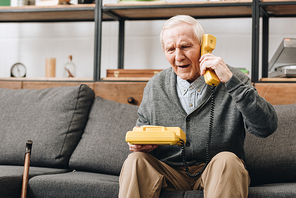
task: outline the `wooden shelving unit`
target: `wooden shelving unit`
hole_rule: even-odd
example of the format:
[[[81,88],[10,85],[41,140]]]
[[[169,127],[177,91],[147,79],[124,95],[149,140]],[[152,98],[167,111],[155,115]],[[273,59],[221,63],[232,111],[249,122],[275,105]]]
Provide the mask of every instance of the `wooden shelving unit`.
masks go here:
[[[291,85],[291,89],[295,89],[294,85],[295,79],[266,79],[268,72],[268,47],[269,17],[296,17],[296,1],[288,0],[269,0],[235,1],[191,2],[169,3],[129,3],[110,4],[102,5],[102,1],[97,0],[95,4],[70,5],[50,6],[35,6],[13,7],[0,7],[0,22],[57,22],[94,21],[95,25],[94,70],[94,77],[91,81],[101,81],[103,82],[93,82],[94,89],[100,90],[98,83],[102,86],[109,87],[126,89],[126,83],[130,86],[140,84],[142,89],[148,79],[138,81],[133,84],[134,79],[130,78],[124,79],[116,79],[113,81],[107,82],[102,81],[100,68],[101,52],[101,41],[102,23],[105,21],[119,21],[119,30],[118,69],[124,69],[124,37],[125,21],[146,20],[154,20],[167,19],[178,14],[188,14],[198,18],[239,18],[243,17],[252,18],[253,23],[252,28],[252,80],[262,93],[265,89],[269,89],[273,82],[277,86],[286,86]],[[0,79],[0,87],[6,86],[8,82],[12,84],[16,87],[32,84],[38,84],[39,81],[49,87],[52,82],[54,87],[58,84],[64,84],[79,83],[83,82],[90,83],[91,80],[73,79],[73,82],[68,81],[64,83],[62,79],[28,79],[19,81],[10,79]],[[262,75],[263,79],[259,80],[259,62],[260,22],[260,18],[262,18]],[[130,82],[115,82],[117,81],[130,81]],[[142,93],[141,89],[138,93]]]
[[[287,17],[296,16],[296,1],[286,0],[272,0],[220,1],[188,2],[169,3],[161,2],[157,3],[153,2],[108,4],[104,5],[99,0],[94,4],[65,5],[51,6],[34,6],[12,7],[0,7],[0,22],[58,22],[91,21],[95,21],[95,34],[94,81],[100,81],[101,71],[100,72],[101,48],[101,43],[102,21],[119,21],[119,34],[118,69],[124,69],[124,22],[127,20],[153,20],[166,19],[178,14],[188,14],[198,18],[234,18],[247,17],[252,18],[253,22],[252,32],[252,78],[254,82],[258,82],[259,76],[259,33],[259,18],[263,17],[263,58],[262,62],[263,66],[263,77],[266,77],[266,70],[268,59],[266,51],[268,48],[268,24],[268,17]]]

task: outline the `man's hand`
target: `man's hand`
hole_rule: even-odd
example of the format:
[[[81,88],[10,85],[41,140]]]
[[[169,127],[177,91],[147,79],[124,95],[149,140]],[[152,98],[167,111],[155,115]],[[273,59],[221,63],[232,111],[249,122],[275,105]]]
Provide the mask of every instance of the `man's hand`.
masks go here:
[[[130,151],[133,152],[143,152],[148,153],[157,148],[159,146],[157,145],[142,145],[136,144],[132,145],[129,143],[128,143]]]
[[[143,152],[148,153],[157,148],[159,146],[157,145],[141,145],[137,144],[131,145],[133,144],[128,143],[129,147],[129,150],[132,152]],[[133,128],[137,128],[140,126],[136,126]],[[150,126],[148,125],[143,125],[146,126]]]
[[[209,69],[210,69],[214,70],[216,74],[220,81],[224,83],[228,81],[232,76],[233,75],[221,57],[217,57],[212,54],[206,54],[200,57],[200,75],[204,75],[206,70]]]

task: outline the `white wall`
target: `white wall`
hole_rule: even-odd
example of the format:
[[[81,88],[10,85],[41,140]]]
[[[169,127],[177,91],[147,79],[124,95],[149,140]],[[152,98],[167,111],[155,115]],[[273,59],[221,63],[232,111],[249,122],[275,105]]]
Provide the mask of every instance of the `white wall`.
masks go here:
[[[56,77],[62,77],[63,67],[67,60],[68,55],[73,55],[73,61],[77,67],[77,77],[82,78],[93,78],[94,44],[94,22],[72,22],[68,23],[0,23],[0,77],[10,77],[10,67],[17,62],[21,62],[27,66],[27,77],[45,77],[45,58],[54,56],[57,60]],[[223,58],[225,62],[235,67],[251,69],[252,20],[249,18],[240,18],[238,19],[207,19],[199,20],[204,27],[207,33],[211,33],[217,37],[217,45],[213,53]],[[159,41],[159,34],[164,21],[127,21],[125,35],[125,59],[124,63],[126,69],[163,69],[169,67],[161,48]],[[103,22],[103,29],[102,52],[102,77],[106,76],[106,69],[113,69],[117,68],[118,33],[118,22]],[[276,19],[270,19],[270,37],[269,60],[284,37],[296,38],[296,18],[278,18]],[[105,0],[104,3],[114,3],[114,0]]]

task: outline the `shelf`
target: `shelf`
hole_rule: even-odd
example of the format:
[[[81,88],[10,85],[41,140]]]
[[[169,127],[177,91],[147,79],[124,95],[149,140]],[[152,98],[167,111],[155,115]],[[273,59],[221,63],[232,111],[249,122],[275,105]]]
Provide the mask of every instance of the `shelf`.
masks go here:
[[[36,78],[26,78],[28,77],[16,78],[13,77],[9,78],[0,78],[0,81],[33,81],[54,82],[93,82],[93,79],[91,78],[48,78],[44,77]]]
[[[14,7],[0,6],[0,22],[60,22],[83,21],[94,21],[95,15],[95,4],[81,4],[77,5],[68,5],[46,6],[28,6]],[[112,18],[107,15],[103,14],[104,20],[112,20]]]
[[[294,0],[262,0],[260,3],[261,6],[266,12],[270,17],[292,17],[296,16],[296,1]]]
[[[296,78],[261,78],[259,82],[286,82],[284,83],[296,82]]]
[[[130,82],[147,82],[151,79],[148,77],[106,77],[101,79],[103,80],[101,81],[106,81],[121,82],[127,81]]]
[[[113,4],[107,4],[103,6],[103,12],[110,15],[121,19],[128,20],[141,20],[162,19],[166,19],[176,15],[186,14],[198,18],[207,18],[240,17],[252,17],[252,1],[230,1],[210,2],[206,1],[204,2],[198,2],[176,3],[144,3],[133,3],[129,4],[125,3]]]
[[[274,82],[270,82],[272,83],[256,83],[255,86],[260,96],[264,97],[265,99],[273,105],[281,105],[292,104],[296,104],[296,83],[285,83],[279,82],[281,83]]]

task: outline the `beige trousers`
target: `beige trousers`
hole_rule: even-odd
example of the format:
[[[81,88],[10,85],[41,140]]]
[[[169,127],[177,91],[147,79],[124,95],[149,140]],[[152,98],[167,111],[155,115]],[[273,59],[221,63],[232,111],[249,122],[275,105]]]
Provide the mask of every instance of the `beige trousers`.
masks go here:
[[[149,154],[141,152],[134,152],[129,155],[122,168],[119,181],[120,187],[119,194],[119,198],[158,198],[161,190],[174,191],[203,190],[205,198],[247,198],[248,194],[248,188],[250,181],[248,172],[245,168],[243,161],[239,159],[236,155],[230,152],[222,152],[213,157],[200,178],[192,178],[187,176],[185,172],[185,168],[173,168],[155,158]],[[189,167],[190,173],[193,174],[198,172],[203,166],[203,165]]]

